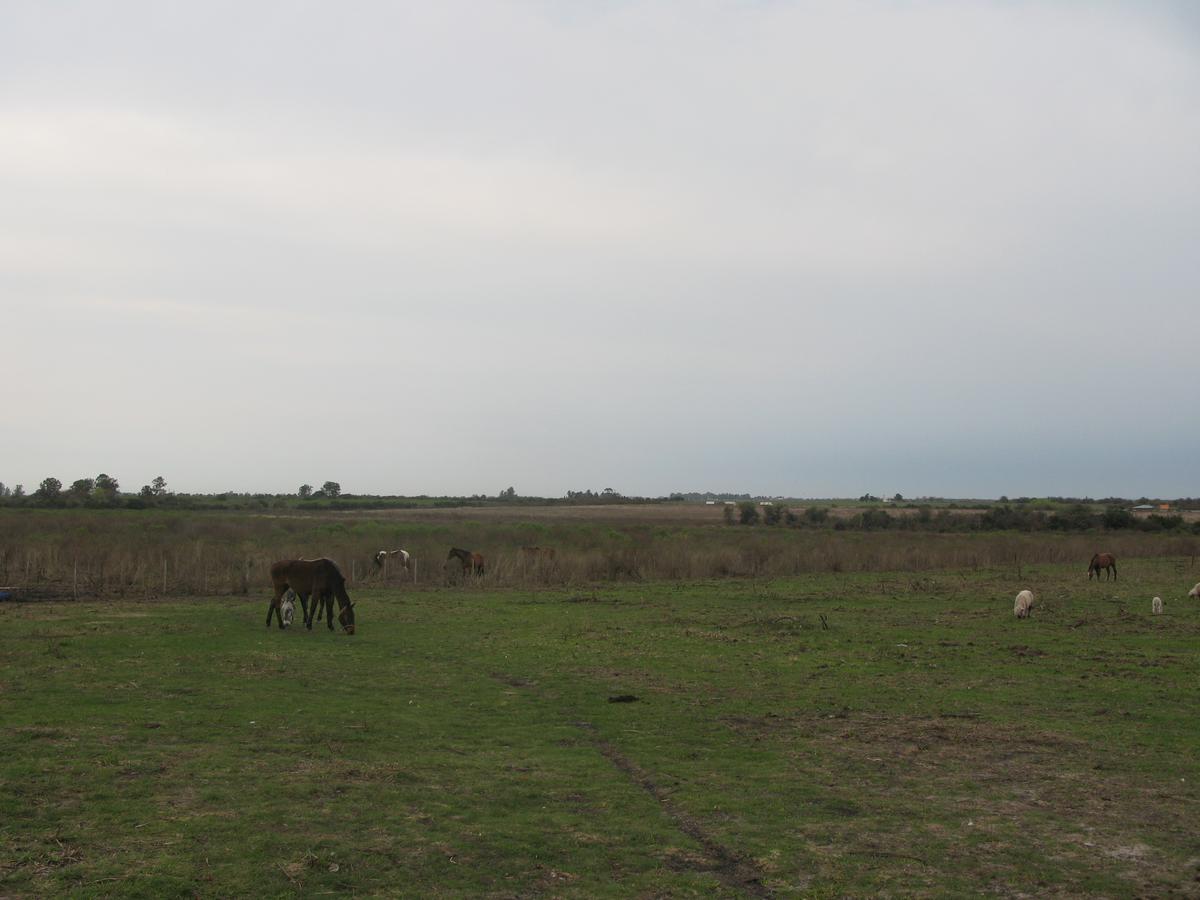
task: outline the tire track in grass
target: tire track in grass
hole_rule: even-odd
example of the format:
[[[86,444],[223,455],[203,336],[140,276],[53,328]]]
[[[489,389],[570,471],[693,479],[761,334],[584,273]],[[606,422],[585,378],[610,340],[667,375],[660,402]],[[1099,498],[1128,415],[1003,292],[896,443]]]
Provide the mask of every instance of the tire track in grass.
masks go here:
[[[711,866],[709,870],[726,886],[754,897],[771,897],[772,893],[763,883],[764,873],[749,860],[719,842],[707,832],[701,823],[672,800],[668,792],[659,786],[650,773],[636,763],[600,734],[594,723],[584,721],[570,722],[587,735],[591,744],[623,774],[657,801],[659,807],[678,830],[698,843]],[[537,693],[536,682],[498,672],[491,672],[493,679],[511,688]]]
[[[696,841],[702,848],[705,856],[712,865],[711,872],[722,882],[729,887],[755,897],[771,897],[771,893],[763,883],[763,873],[751,862],[719,842],[706,831],[699,821],[673,802],[669,794],[657,784],[651,775],[601,735],[591,722],[578,721],[573,724],[585,732],[596,749],[634,783],[650,794],[679,831]]]

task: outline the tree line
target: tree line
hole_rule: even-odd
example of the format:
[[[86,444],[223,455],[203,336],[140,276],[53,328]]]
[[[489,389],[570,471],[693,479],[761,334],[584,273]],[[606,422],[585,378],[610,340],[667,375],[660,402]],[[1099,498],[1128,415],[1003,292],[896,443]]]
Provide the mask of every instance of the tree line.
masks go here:
[[[954,532],[983,531],[1045,531],[1076,532],[1096,530],[1116,531],[1123,530],[1151,532],[1174,531],[1200,533],[1200,521],[1188,524],[1182,515],[1153,513],[1145,516],[1136,516],[1125,506],[1110,506],[1099,513],[1081,502],[1053,512],[1001,503],[978,512],[919,506],[910,514],[898,515],[881,508],[869,508],[853,515],[832,517],[827,506],[811,506],[798,513],[781,504],[760,505],[750,500],[724,506],[724,524],[750,526],[762,525],[799,528],[824,527],[840,530],[880,531],[884,530]]]

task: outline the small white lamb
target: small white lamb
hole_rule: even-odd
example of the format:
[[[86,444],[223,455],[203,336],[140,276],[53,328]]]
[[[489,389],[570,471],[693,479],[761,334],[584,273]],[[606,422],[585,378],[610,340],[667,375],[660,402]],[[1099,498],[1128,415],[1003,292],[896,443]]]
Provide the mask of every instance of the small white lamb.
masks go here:
[[[1200,598],[1200,583],[1198,583],[1189,591],[1188,596],[1194,598]]]
[[[1163,602],[1161,598],[1156,595],[1152,600],[1152,613],[1156,615],[1163,613]]]
[[[1016,617],[1021,619],[1028,618],[1035,603],[1035,598],[1031,591],[1027,590],[1023,590],[1016,595],[1014,606],[1014,613]]]
[[[293,623],[294,617],[294,592],[289,589],[282,599],[281,604],[281,616],[284,627],[288,627]]]

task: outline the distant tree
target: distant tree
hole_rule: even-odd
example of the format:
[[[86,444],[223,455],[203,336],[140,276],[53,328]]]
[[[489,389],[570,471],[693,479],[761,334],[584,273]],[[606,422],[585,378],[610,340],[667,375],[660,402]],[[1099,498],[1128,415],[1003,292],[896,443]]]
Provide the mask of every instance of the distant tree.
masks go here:
[[[516,498],[517,494],[514,487],[510,486],[505,490],[501,491],[498,496],[500,500],[512,500]]]
[[[805,510],[805,519],[810,523],[816,525],[821,524],[827,520],[829,513],[827,507],[811,506]]]
[[[897,492],[892,499],[895,502],[900,502],[904,500],[904,499],[901,493]]]
[[[10,494],[8,496],[14,500],[21,500],[25,498],[25,490],[22,484],[16,484],[12,489]]]
[[[10,488],[6,486],[3,482],[0,482],[0,500],[4,499],[10,496],[12,492]]]
[[[43,479],[35,493],[35,497],[44,502],[51,503],[57,500],[61,494],[62,484],[59,479],[52,477],[48,477]]]
[[[143,485],[139,492],[139,497],[143,500],[153,500],[157,495],[151,485],[147,484],[148,485]]]
[[[87,499],[92,493],[95,488],[95,483],[94,479],[88,478],[82,478],[74,481],[68,490],[69,496],[73,499],[81,502]]]
[[[341,492],[340,486],[337,482],[331,481],[326,481],[322,486],[321,491],[324,496],[335,498],[339,496]]]
[[[302,484],[298,490],[298,496],[302,499],[307,499],[311,497],[313,493],[313,489],[311,485],[307,484]]]
[[[726,525],[734,525],[736,520],[735,521],[734,507],[731,505],[723,505],[723,518]]]
[[[160,475],[154,478],[151,483],[151,492],[154,496],[159,497],[163,496],[167,493],[166,488],[166,480]]]
[[[752,501],[743,501],[738,503],[739,517],[740,524],[745,525],[756,525],[759,519],[759,513],[756,504]]]
[[[766,525],[771,526],[775,526],[779,525],[787,511],[786,507],[775,505],[774,504],[763,507],[763,520]]]
[[[102,472],[96,477],[94,490],[100,494],[105,499],[114,499],[119,491],[119,484],[118,480]]]
[[[859,498],[859,502],[878,502],[880,498],[873,495],[869,493],[866,493]]]

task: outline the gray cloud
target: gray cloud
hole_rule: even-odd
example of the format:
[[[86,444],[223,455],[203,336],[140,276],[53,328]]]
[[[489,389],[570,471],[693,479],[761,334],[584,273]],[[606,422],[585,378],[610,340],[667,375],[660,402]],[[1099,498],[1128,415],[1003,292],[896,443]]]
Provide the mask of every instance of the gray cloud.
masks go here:
[[[115,471],[127,485],[163,473],[178,490],[283,490],[332,477],[358,492],[543,492],[601,486],[654,494],[701,487],[804,494],[1193,493],[1200,425],[1192,412],[1200,193],[1200,59],[1195,18],[1186,4],[1035,5],[998,3],[528,4],[254,4],[10,5],[0,41],[0,286],[9,339],[3,422],[6,483]]]

